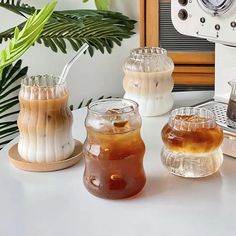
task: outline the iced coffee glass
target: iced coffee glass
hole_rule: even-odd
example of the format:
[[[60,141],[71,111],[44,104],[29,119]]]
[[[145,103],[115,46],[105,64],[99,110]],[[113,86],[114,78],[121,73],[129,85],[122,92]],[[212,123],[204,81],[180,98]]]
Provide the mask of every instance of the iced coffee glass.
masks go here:
[[[30,162],[47,163],[63,160],[69,157],[74,152],[74,140],[72,137],[71,129],[72,123],[72,114],[68,106],[68,91],[65,82],[58,84],[59,77],[44,75],[42,76],[37,76],[27,77],[22,80],[19,96],[20,106],[20,113],[17,121],[20,133],[20,137],[18,147],[18,151],[23,159]]]
[[[130,100],[122,99],[104,99],[90,104],[85,123],[87,131],[87,137],[83,149],[85,160],[84,183],[85,186],[89,192],[99,197],[113,199],[126,198],[134,195],[141,191],[145,184],[146,179],[143,164],[143,159],[145,150],[145,146],[140,134],[141,122],[141,118],[139,114],[137,103]]]
[[[131,51],[129,56],[126,60],[124,64],[123,68],[125,75],[123,81],[123,85],[125,92],[124,98],[131,99],[135,101],[139,104],[139,109],[141,116],[154,116],[161,115],[171,110],[174,101],[171,92],[173,88],[174,84],[172,76],[172,73],[174,69],[174,64],[171,58],[167,56],[167,52],[165,49],[156,47],[145,47],[143,48],[136,48]]]
[[[223,140],[223,133],[220,127],[217,126],[214,113],[206,109],[200,108],[184,107],[186,108],[180,108],[172,111],[170,115],[169,122],[162,128],[162,139],[164,143],[164,146],[161,153],[162,162],[172,174],[184,177],[190,177],[194,178],[207,176],[216,172],[220,167],[223,161],[223,155],[220,146]]]

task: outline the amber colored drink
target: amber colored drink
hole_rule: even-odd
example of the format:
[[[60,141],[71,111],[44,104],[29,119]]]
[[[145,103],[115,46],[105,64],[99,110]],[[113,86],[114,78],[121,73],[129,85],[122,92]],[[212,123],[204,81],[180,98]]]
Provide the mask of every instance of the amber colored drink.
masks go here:
[[[129,122],[130,119],[122,120],[121,115],[118,110],[119,116],[105,117],[106,123],[100,119],[102,117],[97,117],[100,123],[101,127],[95,127],[96,122],[91,122],[90,116],[88,113],[87,124],[87,138],[84,144],[83,151],[85,158],[86,165],[84,175],[84,184],[89,192],[99,197],[112,199],[116,199],[130,197],[141,191],[145,184],[146,180],[143,165],[143,158],[145,150],[145,146],[140,134],[140,125],[139,117],[136,121]],[[109,124],[111,120],[112,125]],[[133,118],[136,119],[135,115]]]
[[[164,127],[162,131],[162,137],[163,141],[167,147],[171,150],[175,152],[190,153],[204,153],[213,151],[220,146],[223,140],[223,133],[222,129],[217,126],[213,127],[197,127],[193,130],[189,131],[187,130],[179,130],[172,127],[167,123]],[[196,118],[193,116],[176,116],[175,120],[176,119],[180,119],[184,121],[192,122],[196,123]],[[201,121],[198,117],[198,122],[205,122],[208,120],[202,117]]]
[[[162,163],[166,166],[170,173],[184,177],[196,178],[208,176],[218,171],[223,161],[223,155],[220,146],[223,140],[223,130],[216,124],[214,113],[206,109],[194,107],[184,107],[172,111],[170,115],[169,122],[162,128],[162,138],[164,145],[161,154]]]

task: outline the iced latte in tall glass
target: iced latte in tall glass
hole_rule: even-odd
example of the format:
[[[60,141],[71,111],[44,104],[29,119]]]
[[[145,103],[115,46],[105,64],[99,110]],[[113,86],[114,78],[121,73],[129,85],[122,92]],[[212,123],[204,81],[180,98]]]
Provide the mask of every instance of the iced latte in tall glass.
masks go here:
[[[58,84],[58,77],[46,75],[44,76],[40,76],[28,77],[24,79],[21,84],[21,89],[19,94],[20,108],[20,113],[17,121],[20,133],[20,137],[18,147],[18,151],[22,158],[27,161],[40,163],[45,162],[53,162],[63,160],[69,157],[74,152],[74,142],[71,131],[72,121],[72,114],[68,106],[68,91],[65,83]]]

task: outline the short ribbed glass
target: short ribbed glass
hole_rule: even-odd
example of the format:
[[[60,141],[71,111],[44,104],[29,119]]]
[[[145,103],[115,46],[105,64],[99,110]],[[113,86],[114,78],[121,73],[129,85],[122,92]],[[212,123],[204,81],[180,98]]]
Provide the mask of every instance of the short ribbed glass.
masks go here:
[[[27,77],[22,80],[19,96],[20,106],[20,112],[17,121],[20,133],[20,137],[18,147],[18,151],[22,158],[30,162],[36,162],[40,163],[45,162],[53,162],[63,160],[69,157],[74,152],[74,141],[71,130],[73,120],[71,111],[68,106],[68,99],[69,95],[65,82],[58,84],[59,78],[55,76],[47,75],[41,75],[37,76]]]
[[[216,172],[220,167],[223,161],[223,155],[220,146],[223,140],[223,133],[221,128],[216,124],[214,113],[204,108],[188,107],[184,107],[172,111],[170,115],[169,122],[162,128],[162,139],[164,143],[164,146],[161,153],[161,158],[162,162],[172,174],[184,177],[190,177],[194,178],[207,176]]]

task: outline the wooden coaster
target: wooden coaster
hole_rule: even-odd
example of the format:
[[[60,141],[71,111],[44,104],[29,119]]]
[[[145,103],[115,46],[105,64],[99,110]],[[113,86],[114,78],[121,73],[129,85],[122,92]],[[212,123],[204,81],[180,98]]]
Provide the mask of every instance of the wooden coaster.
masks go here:
[[[38,163],[28,162],[21,158],[21,157],[18,152],[18,143],[14,145],[9,149],[8,154],[10,162],[16,167],[23,170],[27,171],[40,172],[46,172],[59,170],[67,168],[72,166],[76,164],[80,159],[82,155],[82,143],[77,140],[75,140],[75,148],[73,154],[68,158],[67,159],[55,162],[47,163]]]

